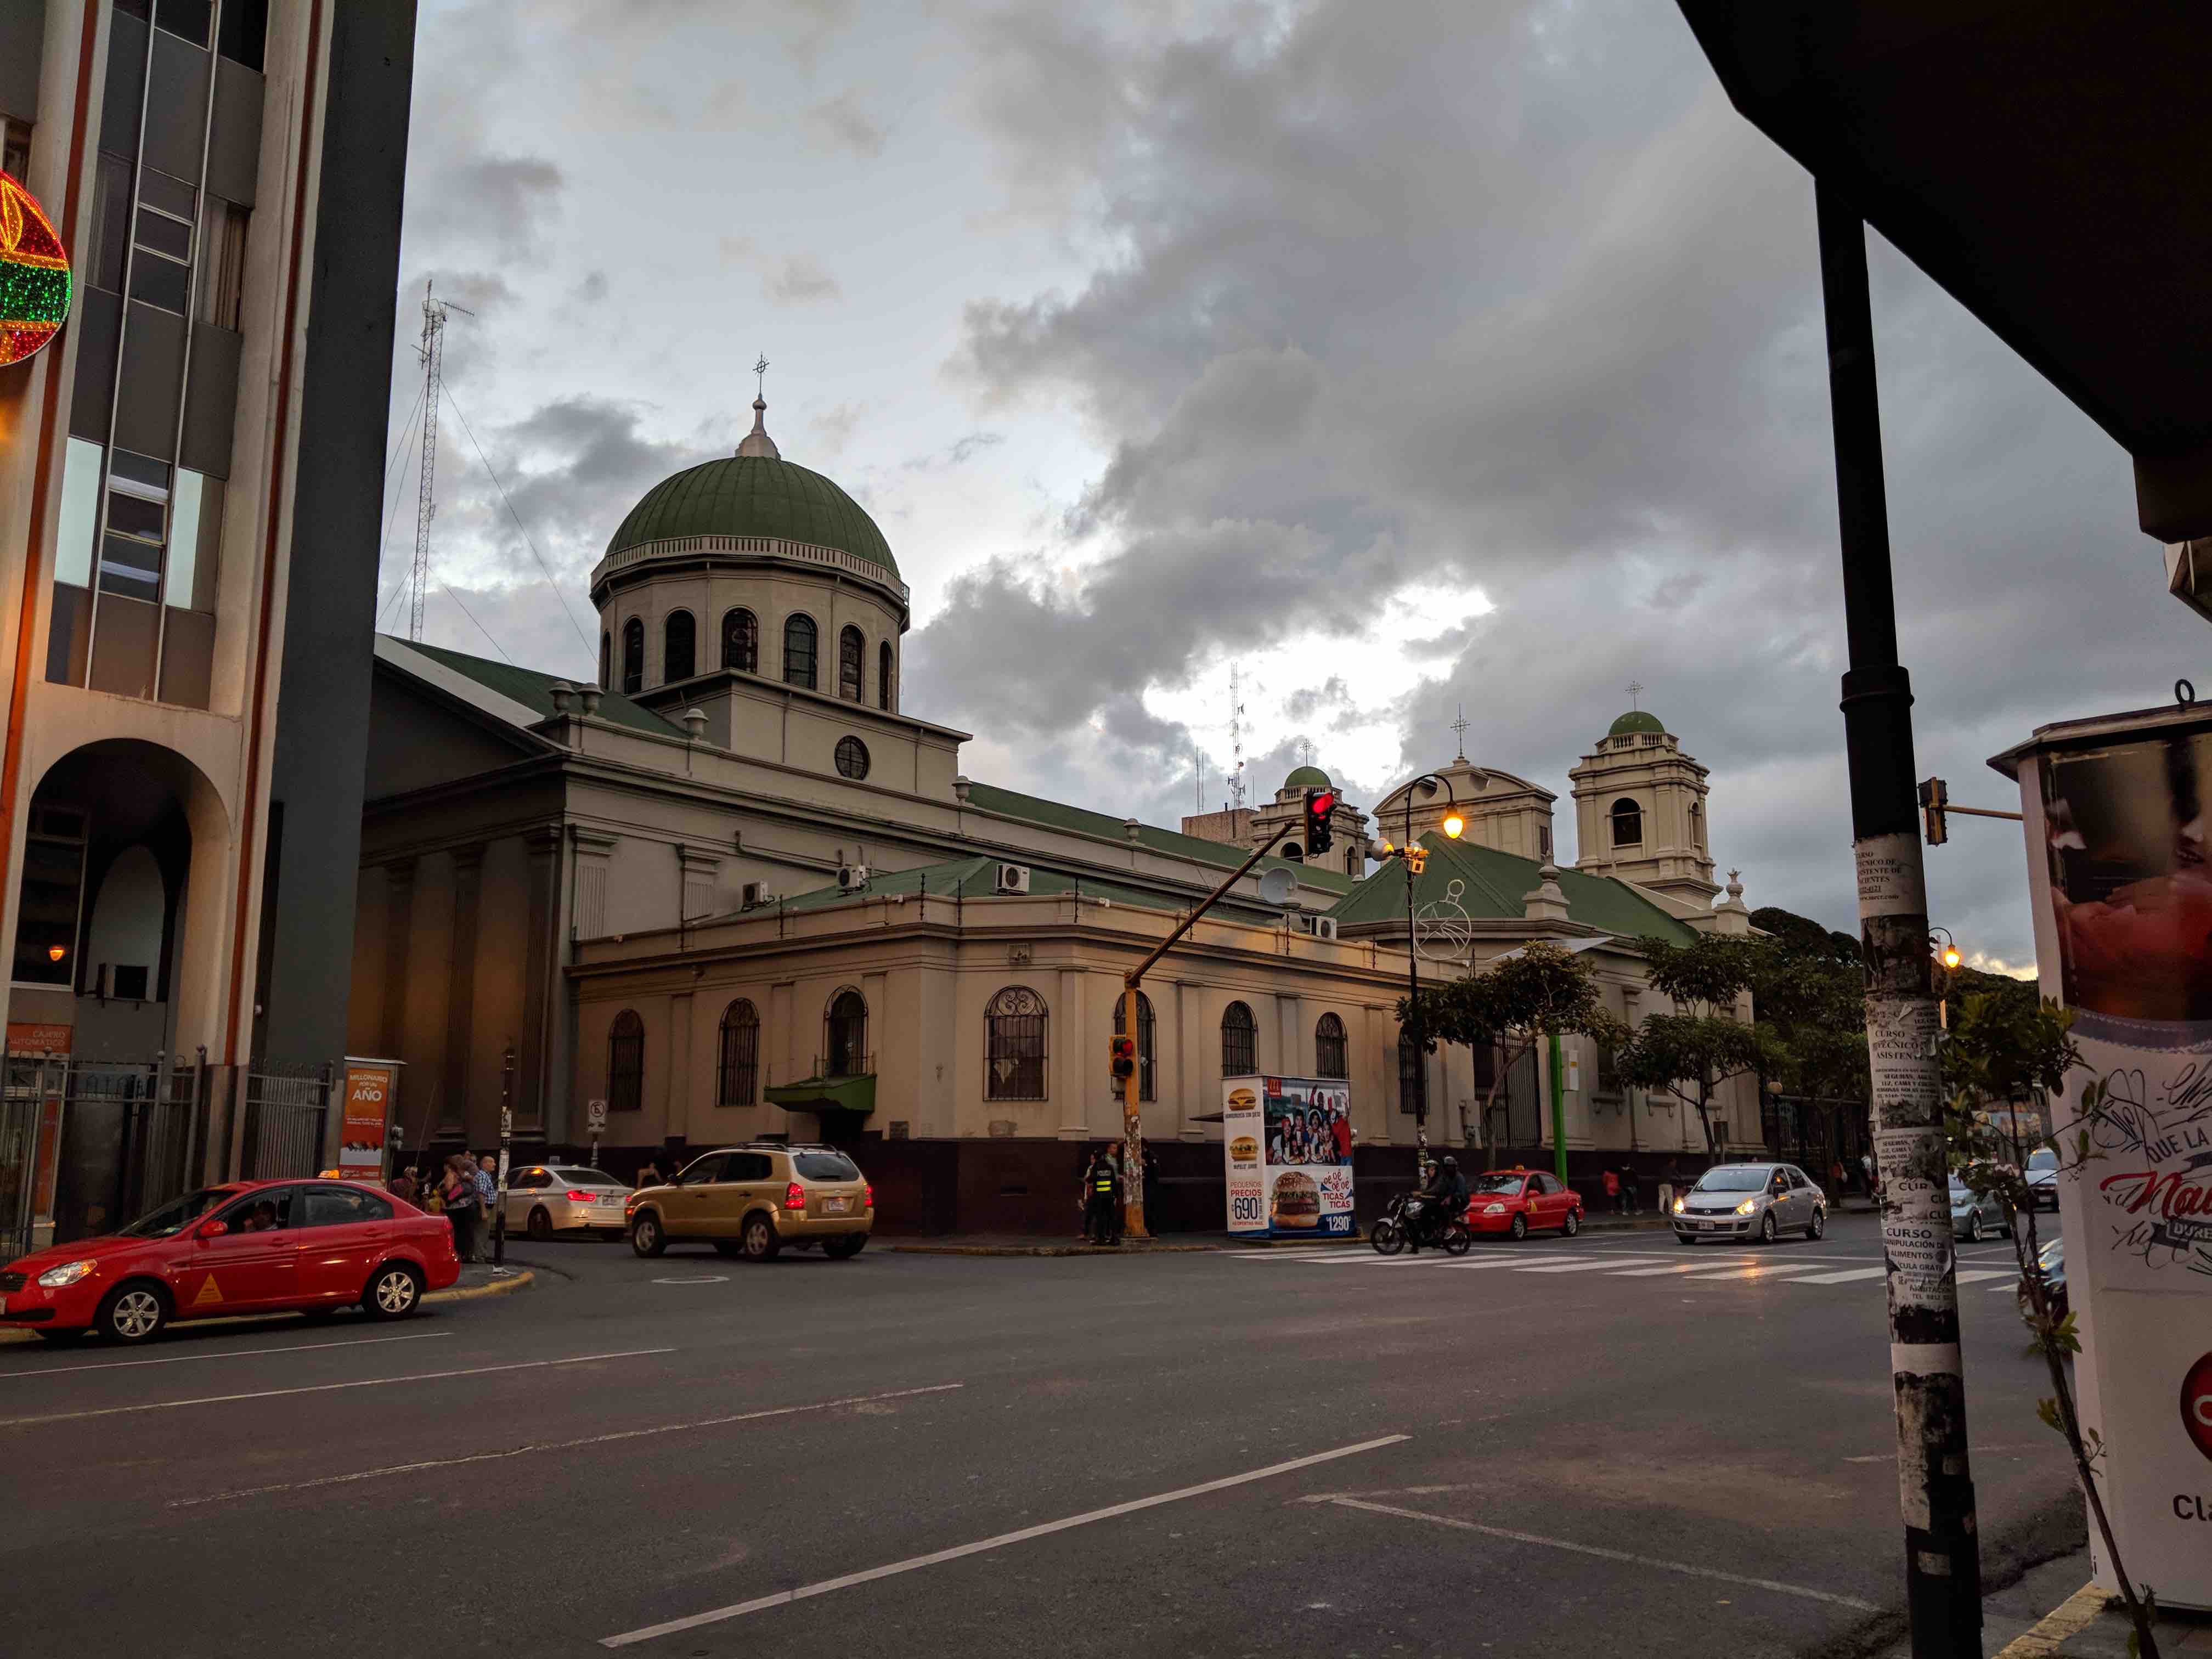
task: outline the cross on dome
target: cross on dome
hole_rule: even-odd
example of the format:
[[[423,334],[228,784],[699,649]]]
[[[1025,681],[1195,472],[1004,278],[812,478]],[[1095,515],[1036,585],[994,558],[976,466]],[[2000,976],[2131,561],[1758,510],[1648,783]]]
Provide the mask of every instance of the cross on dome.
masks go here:
[[[738,457],[781,459],[780,451],[765,430],[764,375],[770,364],[763,353],[754,367],[757,376],[757,395],[752,405],[755,414],[753,429],[742,440],[736,451]]]
[[[1632,709],[1640,709],[1640,693],[1647,688],[1639,682],[1632,680],[1627,690],[1632,697]]]

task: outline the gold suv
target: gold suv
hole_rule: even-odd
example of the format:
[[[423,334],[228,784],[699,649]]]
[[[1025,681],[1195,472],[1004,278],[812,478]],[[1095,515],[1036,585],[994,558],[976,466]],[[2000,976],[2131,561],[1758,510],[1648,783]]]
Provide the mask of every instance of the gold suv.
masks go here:
[[[667,1183],[639,1189],[626,1200],[625,1219],[633,1249],[641,1258],[659,1256],[670,1243],[709,1242],[719,1253],[765,1262],[787,1245],[818,1244],[832,1260],[848,1260],[863,1249],[872,1225],[873,1189],[846,1154],[827,1146],[750,1143],[706,1152]]]

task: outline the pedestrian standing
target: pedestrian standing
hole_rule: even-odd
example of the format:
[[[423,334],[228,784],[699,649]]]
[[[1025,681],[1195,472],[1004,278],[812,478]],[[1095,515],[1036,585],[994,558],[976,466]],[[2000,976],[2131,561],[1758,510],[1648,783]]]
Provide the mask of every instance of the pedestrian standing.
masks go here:
[[[1832,1161],[1830,1174],[1830,1184],[1835,1197],[1839,1200],[1847,1189],[1847,1179],[1844,1164],[1838,1154]]]
[[[1085,1172],[1085,1188],[1086,1195],[1085,1239],[1091,1243],[1102,1246],[1115,1243],[1114,1215],[1119,1207],[1120,1179],[1103,1148],[1095,1153]]]
[[[473,1259],[477,1204],[474,1172],[465,1155],[456,1154],[448,1158],[442,1191],[445,1210],[453,1231],[455,1254],[465,1263]]]
[[[1602,1181],[1604,1192],[1615,1214],[1625,1213],[1623,1188],[1618,1170],[1609,1168],[1603,1171]]]
[[[661,1184],[664,1178],[655,1162],[649,1158],[641,1167],[637,1176],[636,1188],[640,1189]]]
[[[1871,1199],[1875,1190],[1875,1161],[1870,1150],[1862,1152],[1860,1160],[1865,1191]]]
[[[403,1168],[393,1175],[387,1184],[389,1192],[395,1197],[411,1205],[416,1201],[416,1190],[414,1178],[410,1172]]]
[[[1622,1194],[1626,1212],[1632,1216],[1640,1212],[1640,1185],[1633,1166],[1622,1168],[1620,1174]]]
[[[487,1262],[490,1260],[495,1209],[498,1201],[495,1157],[487,1152],[477,1161],[473,1176],[479,1201],[479,1224],[476,1243],[477,1261]]]

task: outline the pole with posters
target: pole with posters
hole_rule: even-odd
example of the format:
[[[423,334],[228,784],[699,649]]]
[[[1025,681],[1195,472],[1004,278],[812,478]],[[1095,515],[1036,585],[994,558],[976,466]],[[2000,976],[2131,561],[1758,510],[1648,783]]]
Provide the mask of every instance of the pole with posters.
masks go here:
[[[1982,1614],[1976,1499],[1970,1469],[1936,1002],[1933,989],[1907,672],[1899,660],[1863,224],[1831,184],[1816,180],[1816,216],[1826,313],[1849,662],[1842,696],[1867,990],[1865,1007],[1890,1316],[1890,1364],[1898,1421],[1899,1496],[1905,1534],[1907,1611],[1913,1659],[1980,1659]]]
[[[495,1200],[493,1272],[496,1274],[504,1273],[504,1246],[512,1127],[512,1091],[515,1062],[514,1045],[507,1043],[503,1056],[497,1166]]]

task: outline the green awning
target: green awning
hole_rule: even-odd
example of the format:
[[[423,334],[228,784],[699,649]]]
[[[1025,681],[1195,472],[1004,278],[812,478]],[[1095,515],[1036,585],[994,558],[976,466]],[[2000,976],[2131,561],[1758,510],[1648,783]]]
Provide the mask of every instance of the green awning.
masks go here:
[[[793,1084],[769,1087],[764,1092],[767,1103],[792,1110],[814,1111],[836,1110],[866,1115],[874,1110],[875,1076],[872,1074],[838,1078],[816,1078]]]

